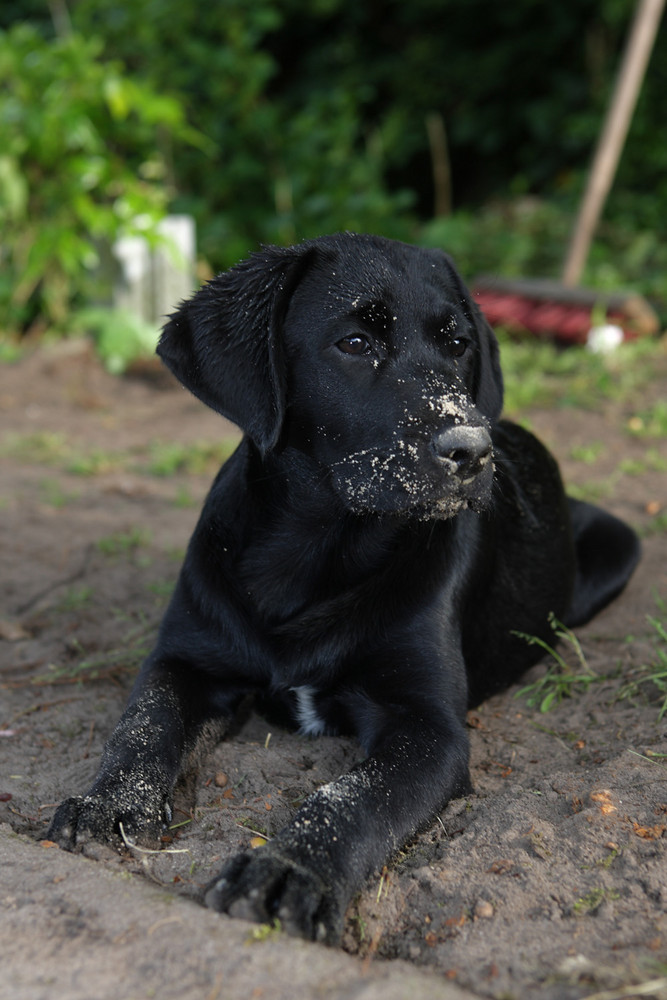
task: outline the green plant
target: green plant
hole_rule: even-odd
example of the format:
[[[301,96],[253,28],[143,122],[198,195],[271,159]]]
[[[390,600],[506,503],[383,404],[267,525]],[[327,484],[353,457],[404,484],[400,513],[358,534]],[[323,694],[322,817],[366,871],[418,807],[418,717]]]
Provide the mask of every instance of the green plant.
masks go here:
[[[154,355],[159,335],[159,329],[136,315],[127,311],[99,307],[80,310],[72,317],[71,330],[84,332],[90,335],[95,343],[97,351],[107,369],[114,374],[121,374],[131,361],[141,357],[148,357]]]
[[[110,535],[97,541],[97,547],[100,552],[106,556],[110,557],[114,557],[131,554],[141,547],[146,546],[150,541],[150,536],[148,532],[139,528],[133,528],[126,532],[121,532]]]
[[[605,900],[616,900],[620,898],[619,893],[612,889],[599,887],[592,890],[586,895],[578,899],[573,905],[573,911],[578,916],[595,913]]]
[[[663,438],[667,437],[667,400],[659,399],[651,406],[637,413],[628,421],[627,428],[630,433],[637,436]]]
[[[72,33],[48,41],[29,23],[19,23],[0,33],[0,230],[0,329],[24,329],[38,316],[47,323],[61,328],[73,303],[99,294],[100,246],[126,234],[139,233],[155,239],[155,225],[166,212],[168,196],[166,155],[169,135],[192,140],[194,133],[186,127],[180,104],[135,77],[128,77],[120,63],[103,60],[101,41]]]
[[[269,836],[267,829],[250,817],[243,817],[238,820],[237,825],[241,826],[251,831],[251,832],[268,840]]]
[[[152,442],[149,449],[149,462],[147,471],[153,475],[163,477],[171,476],[181,472],[193,475],[208,474],[216,470],[231,455],[238,443],[238,439],[225,439],[219,442],[194,442],[190,444],[182,444],[178,442]]]
[[[557,204],[535,199],[519,199],[492,202],[475,211],[460,211],[446,217],[437,218],[423,227],[419,240],[425,245],[444,248],[453,256],[463,275],[470,280],[482,273],[500,274],[512,278],[534,275],[541,276],[553,274],[561,263],[571,227],[571,219]],[[544,238],[545,231],[549,233],[549,239]]]
[[[539,7],[529,0],[483,6],[483,17],[471,17],[468,3],[447,3],[447,32],[434,31],[434,0],[384,4],[379,22],[375,6],[336,0],[224,0],[195,8],[173,0],[136,0],[130,5],[111,0],[79,0],[71,6],[74,25],[84,34],[101,33],[108,53],[148,73],[157,89],[174,88],[186,100],[193,123],[215,142],[214,167],[195,151],[178,151],[174,165],[181,202],[197,214],[203,250],[216,269],[232,262],[255,242],[359,225],[382,232],[411,223],[399,196],[408,187],[414,195],[414,214],[429,219],[433,213],[433,161],[453,178],[438,206],[480,204],[494,197],[524,194],[519,211],[493,206],[494,219],[475,237],[463,235],[470,259],[508,266],[516,273],[552,273],[562,262],[571,224],[547,209],[535,213],[525,191],[553,194],[571,211],[578,198],[631,15],[628,5],[615,0]],[[662,102],[663,79],[657,71],[647,75],[615,186],[589,264],[589,274],[609,288],[629,279],[650,283],[664,297],[666,172],[664,147],[655,128]],[[653,66],[664,63],[667,40],[658,34]],[[442,140],[436,150],[428,124],[439,121]],[[469,212],[472,232],[478,213]]]
[[[291,243],[299,239],[341,229],[360,229],[407,236],[411,228],[404,209],[414,198],[402,184],[389,185],[386,174],[406,136],[404,111],[395,111],[393,101],[378,115],[375,86],[368,79],[370,63],[354,50],[364,38],[354,13],[350,28],[330,30],[329,18],[349,20],[341,0],[318,0],[305,8],[288,0],[225,0],[195,9],[175,0],[141,0],[120,6],[112,0],[82,0],[72,11],[73,22],[85,34],[95,30],[105,37],[106,52],[148,73],[156,91],[175,91],[183,98],[193,125],[211,141],[210,156],[178,145],[173,161],[178,209],[196,216],[200,249],[216,270],[229,266],[261,242]],[[356,79],[359,69],[367,75],[365,80]]]
[[[44,502],[50,506],[59,509],[77,498],[78,494],[74,493],[66,492],[59,481],[54,479],[44,479],[41,484],[41,490]]]
[[[4,338],[0,333],[0,364],[10,364],[20,359],[22,355],[22,351],[19,343],[15,339],[5,336]]]
[[[98,475],[121,469],[126,466],[128,458],[127,454],[122,452],[113,452],[98,448],[93,448],[86,452],[71,452],[65,464],[67,471],[73,474],[86,477]]]
[[[667,602],[656,594],[655,598],[657,609],[657,613],[653,615],[647,615],[647,620],[653,631],[652,635],[654,651],[650,660],[633,669],[631,675],[619,692],[618,697],[622,699],[636,697],[648,686],[653,686],[658,694],[660,702],[658,718],[661,719],[667,715]]]
[[[515,697],[525,697],[529,707],[538,707],[540,712],[545,713],[555,704],[559,704],[564,698],[571,697],[578,690],[586,690],[593,684],[603,679],[591,671],[586,662],[582,648],[574,633],[551,615],[549,620],[556,640],[564,641],[574,654],[576,663],[575,668],[552,646],[540,637],[518,632],[512,633],[532,645],[536,645],[543,649],[553,660],[543,677],[532,683],[523,687],[516,693]]]
[[[0,454],[7,454],[21,461],[41,465],[56,466],[63,471],[82,476],[91,476],[117,470],[126,467],[131,458],[130,452],[112,452],[104,449],[94,448],[84,451],[74,445],[64,434],[56,432],[41,431],[33,434],[21,435],[8,435],[0,449]]]
[[[170,580],[168,581],[156,581],[147,585],[147,589],[158,597],[166,599],[172,596],[175,584],[174,580]]]
[[[534,338],[513,338],[500,329],[498,333],[505,381],[505,408],[508,413],[515,414],[527,407],[575,406],[583,409],[594,409],[602,401],[608,399],[623,401],[630,399],[643,387],[655,378],[656,361],[660,362],[662,354],[660,343],[648,338],[622,344],[613,352],[606,354],[595,354],[582,347],[574,346],[564,350],[549,342],[539,341]]]
[[[641,533],[643,537],[650,537],[651,535],[660,534],[667,532],[667,510],[662,510],[657,513],[643,530]]]
[[[650,471],[663,472],[667,472],[667,458],[663,457],[656,448],[649,448],[641,459],[625,459],[620,462],[618,466],[619,470],[625,475],[636,476],[643,475]]]
[[[149,638],[155,624],[142,620],[131,627],[122,639],[118,647],[97,652],[88,653],[77,639],[72,639],[69,643],[70,648],[76,655],[74,662],[61,664],[49,664],[47,673],[36,678],[34,683],[43,684],[83,682],[105,678],[118,673],[134,671],[150,651]]]
[[[359,913],[357,913],[352,916],[351,920],[356,926],[357,939],[360,944],[364,944],[367,934],[367,923]]]
[[[568,494],[574,498],[593,503],[598,502],[613,495],[614,489],[618,478],[617,474],[613,474],[604,479],[582,483],[568,483],[567,488]]]
[[[570,450],[570,455],[573,460],[589,465],[594,464],[603,452],[605,447],[603,443],[599,442],[591,442],[584,445],[574,446]]]
[[[419,232],[419,241],[428,246],[441,247],[453,256],[463,275],[470,281],[480,274],[493,274],[511,278],[559,278],[574,220],[570,202],[556,195],[545,198],[510,197],[506,192],[501,200],[494,200],[473,210],[461,210],[426,223]],[[667,266],[667,249],[647,219],[642,223],[630,213],[623,218],[605,222],[600,226],[589,257],[583,281],[592,288],[608,292],[630,287],[665,305],[664,271]]]
[[[271,923],[263,923],[252,929],[248,934],[246,940],[247,944],[257,943],[278,937],[281,933],[281,923],[278,918],[274,918]]]
[[[8,435],[5,440],[0,452],[29,463],[52,465],[61,463],[68,452],[68,446],[64,435],[56,432],[36,432],[32,434],[20,435]]]
[[[67,590],[58,603],[57,607],[60,612],[78,611],[89,604],[93,595],[93,589],[89,586],[85,585],[80,587],[73,587]]]
[[[187,487],[188,486],[180,485],[173,500],[174,505],[178,508],[184,509],[192,507],[196,505],[196,500],[195,500]]]

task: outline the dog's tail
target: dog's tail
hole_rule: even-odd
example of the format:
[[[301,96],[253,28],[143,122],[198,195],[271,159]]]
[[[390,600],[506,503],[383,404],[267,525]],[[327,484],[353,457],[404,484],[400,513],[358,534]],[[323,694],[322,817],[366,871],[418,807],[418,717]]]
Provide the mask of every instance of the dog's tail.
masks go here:
[[[630,578],[641,556],[641,547],[638,536],[628,525],[614,516],[586,502],[568,498],[577,563],[574,591],[569,610],[565,618],[565,624],[569,627],[577,627],[588,622],[623,590]]]

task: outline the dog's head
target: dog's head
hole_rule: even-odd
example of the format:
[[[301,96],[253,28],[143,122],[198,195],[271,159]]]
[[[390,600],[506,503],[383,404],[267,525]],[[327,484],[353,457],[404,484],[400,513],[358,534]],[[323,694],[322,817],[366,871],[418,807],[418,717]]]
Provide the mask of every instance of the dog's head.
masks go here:
[[[490,428],[502,409],[502,381],[495,338],[446,254],[371,236],[344,234],[309,241],[293,248],[266,248],[207,284],[169,319],[157,351],[179,380],[204,402],[239,425],[264,455],[295,447],[322,466],[327,481],[347,507],[355,512],[409,513],[424,517],[450,517],[466,506],[483,507],[490,496],[493,468]]]

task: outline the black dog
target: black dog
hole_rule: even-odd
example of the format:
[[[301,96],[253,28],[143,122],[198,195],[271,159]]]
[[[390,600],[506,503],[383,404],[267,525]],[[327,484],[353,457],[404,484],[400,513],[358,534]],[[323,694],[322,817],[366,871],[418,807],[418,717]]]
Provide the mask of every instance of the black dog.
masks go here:
[[[88,794],[66,800],[56,812],[48,835],[68,850],[92,839],[116,839],[121,825],[128,836],[157,837],[170,818],[173,784],[204,737],[222,729],[248,692],[281,708],[306,734],[354,732],[367,755],[363,763],[309,797],[288,826],[263,848],[234,858],[207,890],[206,902],[216,909],[255,920],[279,918],[287,931],[331,943],[339,938],[347,901],[359,884],[451,799],[469,790],[465,708],[515,680],[540,654],[514,632],[550,637],[549,613],[572,626],[585,622],[623,589],[640,555],[635,533],[613,516],[564,496],[556,463],[534,437],[516,425],[499,421],[503,389],[495,338],[446,255],[374,237],[348,234],[318,239],[290,249],[267,248],[206,285],[170,319],[157,350],[167,365],[197,397],[241,426],[247,436],[217,476],[203,510],[154,650],[142,668],[126,711],[106,746],[99,774]]]

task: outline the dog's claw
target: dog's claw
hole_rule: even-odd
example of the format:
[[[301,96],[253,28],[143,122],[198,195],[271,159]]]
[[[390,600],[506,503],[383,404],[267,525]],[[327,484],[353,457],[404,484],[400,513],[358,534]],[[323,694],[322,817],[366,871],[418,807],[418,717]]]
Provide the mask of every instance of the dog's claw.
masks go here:
[[[47,833],[47,838],[57,844],[62,849],[71,851],[75,848],[79,813],[82,800],[80,796],[68,798],[61,803],[53,817]]]

